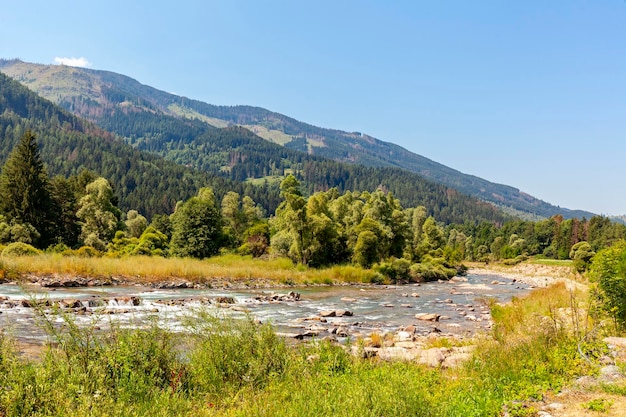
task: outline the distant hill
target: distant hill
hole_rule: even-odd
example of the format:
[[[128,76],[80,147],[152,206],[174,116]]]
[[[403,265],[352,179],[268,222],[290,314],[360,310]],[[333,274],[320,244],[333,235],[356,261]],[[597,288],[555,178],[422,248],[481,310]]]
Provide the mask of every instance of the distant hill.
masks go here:
[[[171,213],[177,201],[195,194],[200,187],[211,186],[219,199],[229,190],[250,196],[271,214],[280,201],[278,184],[287,172],[294,172],[303,180],[308,192],[336,187],[341,192],[348,190],[372,191],[381,187],[398,195],[405,206],[425,205],[429,214],[446,223],[481,222],[503,223],[508,217],[494,207],[404,170],[355,166],[313,156],[268,142],[242,127],[215,128],[205,123],[147,112],[133,112],[124,117],[111,116],[109,121],[116,120],[120,129],[145,132],[140,141],[143,147],[168,148],[162,151],[170,160],[126,144],[114,135],[42,98],[18,82],[0,73],[0,165],[4,161],[25,130],[30,129],[35,132],[42,147],[42,154],[51,174],[67,176],[78,173],[85,168],[105,177],[113,184],[123,209],[136,209],[150,217],[158,213]]]
[[[79,118],[31,91],[16,81],[0,73],[0,167],[4,164],[9,154],[24,132],[29,129],[35,133],[42,150],[41,155],[48,168],[49,174],[67,176],[77,174],[86,169],[105,177],[112,183],[121,208],[125,210],[135,209],[150,217],[158,213],[171,213],[177,202],[196,194],[199,187],[212,186],[219,196],[230,190],[249,195],[266,206],[276,206],[280,199],[277,187],[241,183],[174,163],[159,156],[138,150],[119,140],[113,135],[87,121]]]
[[[561,214],[565,217],[591,217],[594,213],[557,207],[506,185],[496,184],[475,176],[465,174],[407,150],[397,145],[379,140],[358,132],[347,132],[313,126],[262,108],[247,106],[218,106],[164,92],[142,84],[131,78],[111,72],[64,66],[26,63],[19,60],[0,60],[0,70],[68,110],[126,138],[131,144],[170,157],[164,144],[172,142],[171,137],[163,139],[160,128],[150,132],[153,122],[147,130],[137,125],[153,116],[168,116],[169,131],[178,134],[180,140],[191,140],[208,131],[207,125],[216,127],[243,126],[262,138],[290,149],[349,163],[372,167],[399,168],[413,172],[459,191],[496,205],[508,213],[522,218],[533,219]]]

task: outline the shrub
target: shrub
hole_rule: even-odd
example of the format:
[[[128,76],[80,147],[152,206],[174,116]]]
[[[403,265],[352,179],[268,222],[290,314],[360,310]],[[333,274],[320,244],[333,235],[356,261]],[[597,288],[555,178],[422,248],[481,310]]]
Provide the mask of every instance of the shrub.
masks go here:
[[[31,245],[21,242],[14,242],[6,246],[6,247],[2,252],[2,256],[32,256],[37,255],[42,252]]]
[[[407,260],[403,258],[399,259],[395,259],[389,262],[382,262],[378,264],[373,267],[374,270],[390,280],[391,282],[395,282],[403,280],[408,280],[411,278],[410,271],[411,263]]]
[[[101,254],[98,250],[90,246],[83,246],[75,250],[64,252],[64,254],[71,255],[84,258],[99,257]]]
[[[427,255],[423,258],[421,263],[416,263],[410,267],[410,272],[412,279],[419,282],[422,281],[448,280],[457,274],[457,269],[452,267],[442,258],[433,258]]]
[[[600,251],[594,258],[590,268],[591,275],[591,279],[597,283],[597,290],[595,293],[595,297],[601,308],[613,318],[618,326],[622,328],[626,327],[626,241],[620,241],[613,246]]]
[[[283,339],[277,336],[270,325],[258,325],[249,317],[237,320],[231,317],[218,317],[200,310],[197,317],[190,320],[189,327],[197,342],[196,347],[189,355],[190,388],[215,395],[226,392],[234,393],[245,387],[262,387],[275,376],[285,371],[289,360],[289,351]]]

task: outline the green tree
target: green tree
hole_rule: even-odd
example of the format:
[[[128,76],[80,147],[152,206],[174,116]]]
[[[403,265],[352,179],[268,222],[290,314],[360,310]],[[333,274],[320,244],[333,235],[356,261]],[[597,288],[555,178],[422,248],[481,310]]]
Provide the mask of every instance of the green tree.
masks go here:
[[[595,253],[592,249],[590,244],[585,241],[581,241],[572,246],[572,248],[570,251],[569,256],[574,262],[574,266],[578,272],[585,272],[588,268]]]
[[[183,257],[205,258],[217,254],[223,242],[222,223],[222,217],[212,189],[208,188],[201,188],[197,195],[180,205],[172,215],[172,230],[171,251],[173,255]]]
[[[371,267],[373,263],[378,261],[380,259],[379,254],[379,238],[375,233],[369,230],[363,230],[358,236],[353,255],[353,262],[354,262],[365,268]]]
[[[115,237],[115,232],[121,228],[120,220],[121,214],[120,210],[112,203],[114,197],[112,189],[108,181],[101,177],[86,185],[86,193],[80,200],[78,204],[78,210],[76,214],[81,223],[81,238],[85,245],[91,246],[102,251],[106,250],[106,245]]]
[[[294,261],[307,265],[310,259],[310,247],[312,236],[311,226],[307,221],[307,201],[302,195],[299,181],[292,175],[288,175],[281,183],[280,188],[283,201],[276,210],[276,215],[272,222],[272,226],[276,229],[276,233],[272,238],[271,246],[279,253],[290,256]]]
[[[0,211],[12,222],[21,224],[30,225],[36,229],[40,236],[33,244],[43,248],[53,242],[55,228],[54,223],[56,208],[51,196],[49,178],[40,156],[39,147],[34,134],[29,130],[24,133],[19,142],[13,150],[2,169],[0,177]]]
[[[127,214],[125,224],[128,234],[132,237],[139,238],[147,227],[148,227],[148,223],[146,218],[140,214],[135,210],[129,210]]]
[[[618,241],[614,246],[599,251],[594,258],[590,267],[590,273],[591,279],[597,283],[597,290],[596,295],[601,304],[602,308],[612,316],[618,326],[622,328],[626,328],[626,241]]]
[[[242,200],[237,192],[229,191],[223,196],[221,207],[221,212],[224,224],[224,233],[226,241],[228,241],[230,247],[236,247],[242,244],[244,240],[244,232],[262,218],[264,212],[257,205],[251,197],[245,195]]]

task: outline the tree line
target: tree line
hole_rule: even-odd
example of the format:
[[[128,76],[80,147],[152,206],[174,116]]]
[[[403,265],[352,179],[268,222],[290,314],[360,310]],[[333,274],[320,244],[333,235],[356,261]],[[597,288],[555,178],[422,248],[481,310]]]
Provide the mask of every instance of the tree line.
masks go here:
[[[112,256],[138,255],[173,256],[206,258],[225,250],[260,256],[270,253],[291,258],[294,262],[315,267],[351,263],[367,268],[374,268],[390,280],[422,280],[448,278],[459,272],[462,261],[485,261],[506,260],[513,263],[535,255],[558,259],[574,258],[581,270],[585,269],[596,252],[626,237],[626,227],[599,216],[589,219],[564,219],[558,216],[536,222],[516,220],[499,225],[489,222],[446,225],[434,217],[421,205],[405,208],[392,192],[379,188],[373,191],[341,191],[334,188],[305,195],[296,176],[288,175],[280,184],[280,204],[271,216],[249,196],[229,191],[219,198],[210,187],[201,187],[194,196],[178,202],[170,214],[155,214],[150,221],[137,209],[120,210],[120,202],[108,180],[86,170],[68,177],[49,177],[35,136],[31,131],[26,131],[2,168],[0,175],[0,244],[17,242],[41,249],[61,251],[80,251],[88,254],[107,253]]]

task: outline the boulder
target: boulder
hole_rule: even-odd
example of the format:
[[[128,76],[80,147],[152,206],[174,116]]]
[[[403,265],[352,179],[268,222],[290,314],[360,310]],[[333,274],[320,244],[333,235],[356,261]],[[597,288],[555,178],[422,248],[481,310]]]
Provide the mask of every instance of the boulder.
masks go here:
[[[336,315],[336,314],[335,310],[322,310],[324,311],[320,311],[319,315],[322,317],[335,317]]]
[[[447,349],[445,348],[432,348],[430,349],[422,350],[417,360],[418,363],[426,365],[432,367],[438,367],[442,364],[446,357]]]
[[[421,313],[415,315],[415,318],[422,321],[439,321],[440,317],[440,315],[435,313]]]
[[[396,335],[396,339],[399,341],[412,341],[413,339],[413,334],[409,332],[405,331],[399,331]]]
[[[82,307],[82,302],[77,299],[63,299],[58,302],[59,307],[62,308],[69,308],[73,309],[74,308],[78,308]]]

